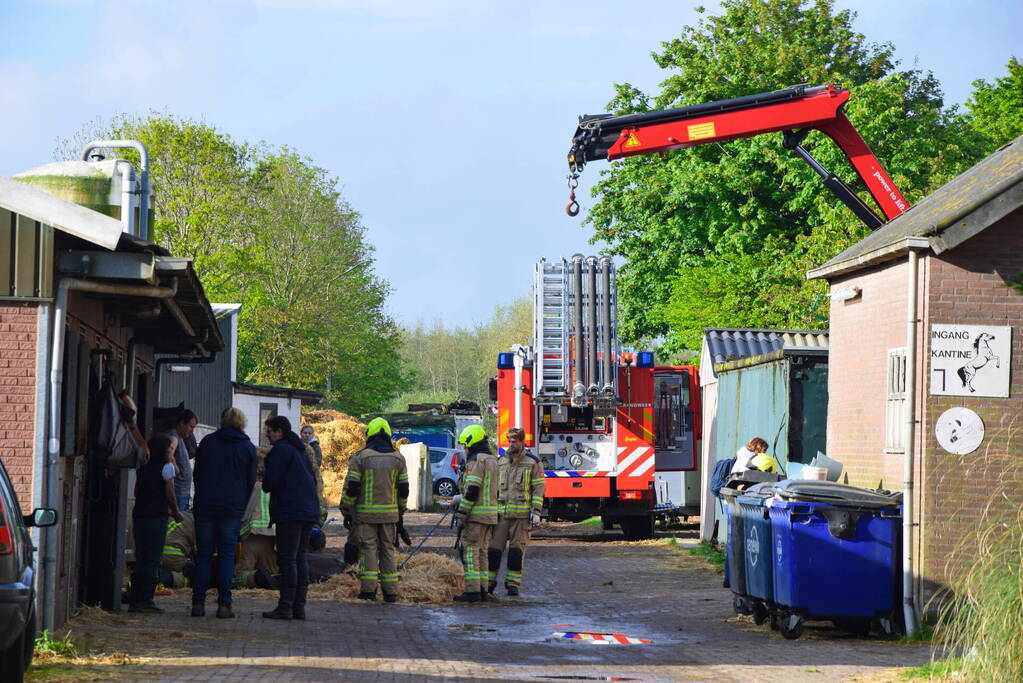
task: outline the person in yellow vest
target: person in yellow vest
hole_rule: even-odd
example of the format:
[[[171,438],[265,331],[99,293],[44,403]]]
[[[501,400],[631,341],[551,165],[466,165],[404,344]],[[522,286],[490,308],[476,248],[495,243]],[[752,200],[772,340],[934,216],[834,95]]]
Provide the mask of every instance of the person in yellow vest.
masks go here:
[[[491,452],[486,433],[480,425],[470,425],[461,432],[458,441],[466,451],[466,469],[459,489],[465,493],[452,500],[456,506],[455,519],[460,528],[460,538],[464,571],[464,592],[453,599],[460,602],[478,602],[488,600],[487,584],[489,579],[488,562],[488,551],[495,526],[499,518],[498,488],[499,482],[499,469],[497,460]]]
[[[167,588],[177,588],[189,586],[189,577],[193,568],[196,549],[196,535],[194,518],[192,512],[183,512],[181,522],[171,518],[168,522],[166,538],[161,557],[161,581]]]
[[[539,458],[525,451],[525,432],[520,428],[510,428],[506,434],[508,446],[505,454],[498,459],[499,471],[498,497],[501,508],[501,517],[495,528],[488,552],[488,593],[493,593],[504,549],[508,547],[505,587],[509,596],[519,596],[525,550],[529,541],[531,528],[539,523],[545,488],[544,474]]]
[[[358,599],[375,600],[379,583],[385,602],[394,603],[397,598],[397,570],[395,542],[398,524],[406,509],[409,487],[406,462],[391,442],[391,426],[382,418],[374,418],[367,426],[367,446],[352,457],[342,492],[340,509],[344,515],[344,524],[350,531],[359,547],[359,576],[361,584]]]

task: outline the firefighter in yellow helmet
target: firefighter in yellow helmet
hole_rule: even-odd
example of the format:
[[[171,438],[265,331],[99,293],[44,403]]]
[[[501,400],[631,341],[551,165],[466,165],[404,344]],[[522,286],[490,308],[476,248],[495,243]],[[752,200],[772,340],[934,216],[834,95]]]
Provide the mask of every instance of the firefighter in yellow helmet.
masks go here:
[[[359,576],[361,584],[358,599],[375,600],[378,583],[386,602],[396,602],[398,577],[395,551],[397,525],[405,512],[409,489],[407,469],[404,458],[396,450],[391,440],[391,426],[382,418],[374,418],[367,426],[367,439],[365,448],[352,457],[344,485],[340,505],[344,520],[359,547]]]
[[[518,596],[526,547],[529,541],[531,528],[539,523],[545,488],[544,474],[539,458],[525,451],[525,431],[514,426],[506,432],[508,445],[505,455],[498,459],[500,477],[499,499],[502,510],[500,519],[495,528],[488,552],[488,592],[493,594],[504,548],[508,546],[507,569],[505,579],[505,587],[509,596]]]
[[[470,425],[461,432],[458,440],[465,450],[466,458],[466,470],[459,489],[464,492],[458,499],[455,515],[456,522],[460,527],[460,539],[464,569],[465,592],[453,599],[460,602],[476,602],[488,600],[488,551],[494,528],[498,521],[499,511],[498,495],[499,469],[497,459],[491,452],[486,433],[480,425]]]

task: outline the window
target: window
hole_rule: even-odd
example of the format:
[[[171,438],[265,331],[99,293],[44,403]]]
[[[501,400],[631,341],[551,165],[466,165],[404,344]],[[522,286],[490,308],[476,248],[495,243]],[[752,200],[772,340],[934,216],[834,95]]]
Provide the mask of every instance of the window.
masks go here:
[[[904,452],[905,448],[904,439],[904,431],[906,403],[906,375],[907,371],[906,356],[906,347],[889,350],[887,354],[886,407],[886,427],[885,450],[889,452]]]
[[[277,416],[277,409],[278,407],[276,403],[261,403],[259,405],[259,430],[260,434],[259,443],[260,447],[270,447],[271,445],[265,433],[265,423],[267,419]]]
[[[431,464],[437,464],[445,458],[445,454],[443,451],[431,449],[429,451],[429,455]]]

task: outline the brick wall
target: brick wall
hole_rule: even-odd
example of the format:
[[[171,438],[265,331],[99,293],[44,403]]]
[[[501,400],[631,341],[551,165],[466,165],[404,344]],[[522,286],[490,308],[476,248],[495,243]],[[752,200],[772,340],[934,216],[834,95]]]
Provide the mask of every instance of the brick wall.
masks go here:
[[[1017,445],[1023,432],[1023,326],[1023,297],[1005,283],[1023,270],[1023,210],[1016,211],[970,240],[940,255],[922,255],[919,264],[919,300],[917,408],[920,419],[916,442],[917,511],[922,513],[916,550],[919,570],[927,585],[941,584],[955,567],[948,559],[960,544],[976,542],[976,531],[985,519],[1023,505],[1023,449]],[[833,290],[855,285],[863,289],[860,298],[831,304],[829,378],[828,455],[844,463],[851,484],[873,488],[883,479],[886,488],[897,489],[903,485],[903,453],[885,453],[886,350],[905,346],[908,259],[900,259],[830,281]],[[929,334],[932,324],[1010,325],[1013,331],[1010,398],[929,396]],[[985,440],[977,451],[966,456],[950,455],[939,446],[934,435],[936,419],[948,408],[961,405],[977,412],[985,422]],[[989,506],[992,491],[998,489],[1003,494]]]
[[[976,531],[986,520],[1017,511],[1023,500],[1016,485],[1021,483],[1021,469],[1016,460],[1023,458],[1019,440],[1023,427],[1023,370],[1023,295],[1006,285],[1006,281],[1023,271],[1023,210],[1018,210],[951,251],[928,258],[926,330],[933,324],[974,324],[1012,327],[1012,350],[1009,398],[941,396],[925,396],[922,424],[924,480],[922,484],[923,526],[922,568],[925,577],[940,582],[954,567],[948,560],[958,545],[975,543]],[[968,455],[951,455],[939,446],[934,435],[936,421],[944,411],[959,405],[975,411],[985,422],[985,437],[979,449]],[[1011,360],[1001,358],[1002,367]],[[1000,494],[991,500],[996,489]],[[969,550],[960,556],[971,556]]]
[[[886,488],[899,488],[902,481],[901,454],[885,455],[885,416],[888,349],[905,347],[906,331],[907,259],[864,270],[831,282],[833,290],[854,286],[861,288],[860,297],[846,301],[832,301],[829,332],[828,421],[827,433],[828,455],[844,464],[851,485],[875,487],[883,480]]]
[[[32,503],[34,457],[38,318],[38,307],[36,303],[0,302],[0,389],[0,456],[11,478],[23,512],[31,513]]]

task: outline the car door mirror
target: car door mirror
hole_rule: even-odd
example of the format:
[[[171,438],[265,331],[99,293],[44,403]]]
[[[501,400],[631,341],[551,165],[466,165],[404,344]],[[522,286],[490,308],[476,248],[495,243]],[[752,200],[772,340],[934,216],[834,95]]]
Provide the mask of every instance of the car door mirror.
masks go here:
[[[35,527],[48,527],[57,524],[57,510],[46,508],[36,508],[32,514],[24,516],[24,521],[26,526]]]

